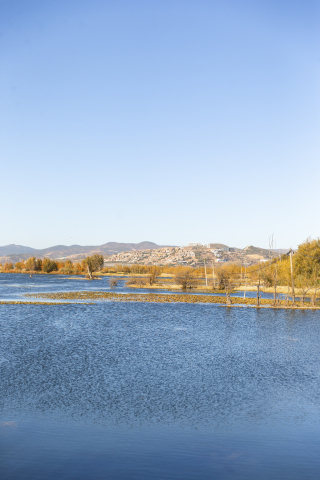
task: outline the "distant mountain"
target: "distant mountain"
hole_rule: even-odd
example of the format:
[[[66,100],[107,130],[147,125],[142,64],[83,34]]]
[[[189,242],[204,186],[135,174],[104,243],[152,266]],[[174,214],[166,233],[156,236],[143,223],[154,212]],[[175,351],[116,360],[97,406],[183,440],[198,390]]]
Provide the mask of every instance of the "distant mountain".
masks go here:
[[[264,249],[259,247],[255,247],[251,245],[244,248],[243,251],[248,255],[260,255],[266,257],[270,256],[270,252],[271,252],[276,255],[280,255],[288,253],[288,249],[274,249],[268,250],[270,249]]]
[[[46,257],[54,259],[63,258],[69,258],[78,259],[96,253],[106,256],[126,251],[130,251],[152,249],[159,249],[164,247],[151,242],[145,241],[146,242],[134,243],[125,243],[109,242],[99,246],[86,246],[74,245],[68,246],[62,245],[58,245],[43,249],[36,249],[19,245],[12,244],[6,246],[0,247],[0,257],[10,257],[14,262],[30,256],[36,256],[40,258]]]
[[[37,250],[30,247],[20,246],[22,245],[9,244],[11,245],[8,245],[0,247],[0,255],[22,254],[31,254]]]
[[[227,245],[219,243],[210,243],[210,248],[215,249],[220,249],[226,247],[227,247]]]
[[[74,245],[68,246],[62,245],[58,245],[43,249],[36,249],[29,247],[13,244],[0,247],[0,263],[10,262],[15,263],[33,256],[40,258],[63,259],[69,259],[73,261],[79,261],[88,256],[95,254],[100,254],[105,257],[125,252],[147,250],[154,250],[170,246],[168,245],[161,246],[151,242],[146,241],[138,243],[124,243],[110,242],[97,246],[88,246]],[[270,250],[257,247],[251,245],[243,249],[234,248],[230,248],[230,254],[238,253],[250,256],[258,256],[266,258],[270,258]],[[277,255],[287,253],[287,250],[281,249],[273,249],[273,255]],[[226,245],[217,243],[215,244],[210,244],[210,248],[222,248]]]
[[[270,252],[270,250],[261,248],[259,247],[255,247],[251,245],[252,246],[248,246],[243,249],[246,254],[249,255],[254,255],[269,256]]]
[[[284,254],[288,254],[289,250],[290,249],[273,249],[272,251],[277,254],[284,255]]]

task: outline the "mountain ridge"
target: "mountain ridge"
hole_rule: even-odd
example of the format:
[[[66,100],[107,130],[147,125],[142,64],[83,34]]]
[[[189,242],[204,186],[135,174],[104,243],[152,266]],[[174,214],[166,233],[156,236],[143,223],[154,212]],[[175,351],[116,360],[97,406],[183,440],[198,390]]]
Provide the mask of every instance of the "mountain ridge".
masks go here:
[[[22,256],[29,255],[40,257],[57,258],[86,255],[86,256],[95,253],[99,253],[105,255],[110,255],[126,251],[130,251],[152,249],[158,249],[168,246],[166,245],[159,245],[153,242],[147,241],[136,243],[130,243],[108,242],[104,244],[95,246],[83,246],[75,244],[70,246],[64,245],[56,245],[42,249],[38,249],[15,244],[11,244],[4,246],[0,246],[0,257],[5,256]]]
[[[25,260],[31,256],[42,258],[48,258],[57,260],[62,259],[69,259],[72,261],[80,261],[87,256],[95,254],[99,254],[105,257],[119,254],[123,252],[130,252],[148,250],[157,250],[162,248],[171,247],[170,245],[159,245],[149,241],[137,243],[130,243],[108,242],[104,244],[95,246],[83,246],[75,244],[70,246],[62,245],[57,245],[41,249],[37,249],[30,247],[20,245],[12,244],[4,246],[0,246],[0,263],[10,262],[15,263],[19,261]],[[244,249],[230,248],[230,252],[244,253],[250,256],[254,256],[270,257],[270,250],[252,246],[244,247]],[[282,249],[273,249],[274,254],[281,254],[288,252]],[[214,245],[224,245],[222,244],[211,244]]]

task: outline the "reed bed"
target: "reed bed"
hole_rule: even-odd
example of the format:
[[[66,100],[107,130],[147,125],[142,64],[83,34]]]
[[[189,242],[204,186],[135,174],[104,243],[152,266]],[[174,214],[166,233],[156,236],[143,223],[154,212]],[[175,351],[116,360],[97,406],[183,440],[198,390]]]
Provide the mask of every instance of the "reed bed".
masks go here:
[[[152,303],[176,303],[209,304],[215,304],[219,306],[237,307],[242,306],[258,307],[255,298],[244,298],[232,297],[232,304],[227,306],[227,298],[224,296],[198,295],[188,294],[158,294],[154,293],[140,294],[131,293],[125,294],[112,292],[90,291],[79,291],[77,292],[43,293],[44,294],[26,294],[27,297],[60,300],[83,300],[87,299],[96,300],[103,300],[117,302],[129,302]],[[304,306],[288,304],[285,300],[279,301],[275,306],[272,299],[260,299],[260,307],[265,308],[270,308],[319,309],[320,307],[310,306],[304,305]]]
[[[25,305],[55,305],[53,306],[60,305],[58,306],[65,305],[94,305],[94,303],[90,302],[80,302],[82,303],[76,302],[54,302],[34,301],[0,301],[0,305],[20,305],[18,304]]]

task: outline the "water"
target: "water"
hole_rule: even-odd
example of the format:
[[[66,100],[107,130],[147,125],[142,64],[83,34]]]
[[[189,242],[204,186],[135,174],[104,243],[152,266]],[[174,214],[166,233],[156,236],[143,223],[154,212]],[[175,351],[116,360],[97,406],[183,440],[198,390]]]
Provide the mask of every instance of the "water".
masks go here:
[[[99,302],[93,305],[0,305],[0,479],[15,479],[184,479],[318,479],[320,467],[320,351],[319,346],[320,324],[319,312],[220,308],[215,305],[191,304],[164,304]],[[56,291],[75,287],[66,278],[40,277],[41,282],[53,281],[52,285],[36,286],[35,290]],[[15,289],[21,288],[15,299],[27,286],[14,287],[1,287],[4,295],[14,295]],[[88,282],[78,281],[83,289],[88,289]]]

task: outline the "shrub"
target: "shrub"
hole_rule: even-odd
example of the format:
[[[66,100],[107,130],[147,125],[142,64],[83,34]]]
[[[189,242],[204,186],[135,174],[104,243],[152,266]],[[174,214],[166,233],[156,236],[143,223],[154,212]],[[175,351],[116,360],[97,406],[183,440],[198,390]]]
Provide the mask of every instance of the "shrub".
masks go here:
[[[112,279],[111,277],[109,283],[110,287],[116,287],[118,284],[118,279],[117,279],[113,277]]]

